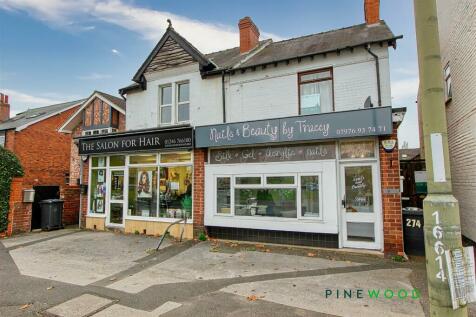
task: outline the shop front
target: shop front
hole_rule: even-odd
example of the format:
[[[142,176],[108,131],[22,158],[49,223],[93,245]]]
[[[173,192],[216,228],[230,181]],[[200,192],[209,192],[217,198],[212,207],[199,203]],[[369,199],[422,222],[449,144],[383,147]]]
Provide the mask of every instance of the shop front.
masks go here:
[[[127,233],[136,233],[154,235],[161,235],[169,224],[180,219],[185,219],[186,225],[177,226],[170,233],[178,237],[183,227],[185,238],[192,238],[193,234],[193,128],[179,128],[177,129],[145,130],[99,136],[83,137],[79,139],[80,154],[84,158],[89,155],[89,180],[87,206],[86,227],[92,229],[110,228],[123,230]]]
[[[384,234],[379,146],[379,137],[393,134],[391,107],[383,107],[343,112],[206,126],[196,128],[196,148],[208,148],[208,162],[205,166],[205,216],[204,223],[210,236],[219,238],[316,246],[335,248],[348,247],[383,250]]]

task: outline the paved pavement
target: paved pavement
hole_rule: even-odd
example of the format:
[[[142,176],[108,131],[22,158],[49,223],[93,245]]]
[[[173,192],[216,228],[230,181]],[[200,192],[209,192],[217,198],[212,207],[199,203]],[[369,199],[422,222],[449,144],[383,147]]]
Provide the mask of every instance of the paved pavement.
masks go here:
[[[390,260],[369,255],[292,247],[229,243],[212,241],[201,243],[193,242],[177,243],[169,240],[157,253],[153,250],[158,242],[157,238],[143,236],[72,230],[53,231],[0,240],[0,316],[85,316],[105,317],[135,316],[139,317],[172,316],[376,316],[424,316],[427,310],[424,262],[420,260],[404,263],[395,263]],[[412,298],[411,293],[414,288],[421,289],[421,298]],[[378,298],[369,298],[369,291],[375,290],[379,292]]]

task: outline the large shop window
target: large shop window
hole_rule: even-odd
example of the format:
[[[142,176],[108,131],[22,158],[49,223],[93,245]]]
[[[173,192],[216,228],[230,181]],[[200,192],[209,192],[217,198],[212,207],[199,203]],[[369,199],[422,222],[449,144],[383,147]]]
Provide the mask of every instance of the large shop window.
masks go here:
[[[302,218],[311,217],[317,218],[320,217],[320,176],[316,174],[308,175],[295,174],[293,175],[250,175],[216,176],[216,200],[217,214],[227,215],[258,217]]]
[[[146,154],[126,156],[119,155],[107,157],[93,157],[91,161],[90,214],[104,214],[108,209],[111,214],[111,222],[122,223],[122,215],[130,217],[138,217],[150,219],[159,218],[192,218],[193,187],[192,189],[193,176],[192,154],[188,152],[170,152],[159,154]],[[110,181],[106,176],[111,175]],[[109,202],[109,209],[105,208]]]
[[[129,168],[129,177],[128,216],[157,217],[157,167],[136,167],[132,168]]]
[[[91,164],[91,177],[90,186],[91,190],[90,205],[89,207],[90,213],[97,214],[105,214],[106,190],[106,157],[93,157]]]
[[[169,218],[192,218],[192,166],[170,166],[168,167],[161,167],[160,172],[160,217]]]
[[[333,78],[332,69],[320,69],[322,70],[311,71],[298,74],[299,95],[300,107],[300,114],[303,115],[316,114],[328,112],[332,112],[334,107],[333,104]]]

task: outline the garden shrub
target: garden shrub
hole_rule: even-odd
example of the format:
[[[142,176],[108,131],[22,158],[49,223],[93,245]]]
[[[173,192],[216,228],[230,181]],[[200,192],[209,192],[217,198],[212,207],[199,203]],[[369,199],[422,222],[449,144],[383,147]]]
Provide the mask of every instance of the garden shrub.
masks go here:
[[[8,219],[9,203],[11,182],[14,177],[23,176],[23,170],[21,165],[18,159],[13,153],[6,149],[0,146],[0,232],[6,231],[8,224]]]

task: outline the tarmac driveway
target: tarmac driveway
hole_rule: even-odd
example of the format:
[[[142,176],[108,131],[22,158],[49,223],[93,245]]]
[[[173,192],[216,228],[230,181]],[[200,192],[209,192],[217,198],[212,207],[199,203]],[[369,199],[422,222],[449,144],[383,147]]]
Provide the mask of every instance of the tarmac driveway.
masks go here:
[[[167,241],[158,253],[154,251],[159,238],[144,236],[73,230],[63,230],[47,233],[40,233],[0,240],[0,316],[115,316],[333,316],[423,316],[426,311],[424,269],[424,262],[398,263],[374,256],[322,250],[225,242],[191,242],[179,243]],[[410,296],[415,288],[420,291],[421,298]],[[370,298],[370,290],[380,291],[379,296]],[[403,289],[408,294],[401,299],[396,294]],[[392,290],[393,296],[386,290]]]

